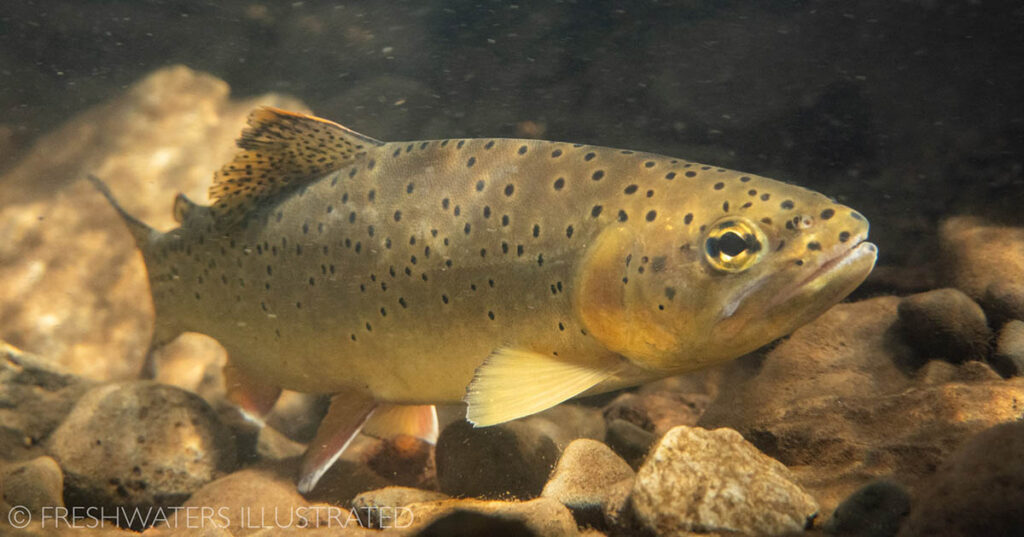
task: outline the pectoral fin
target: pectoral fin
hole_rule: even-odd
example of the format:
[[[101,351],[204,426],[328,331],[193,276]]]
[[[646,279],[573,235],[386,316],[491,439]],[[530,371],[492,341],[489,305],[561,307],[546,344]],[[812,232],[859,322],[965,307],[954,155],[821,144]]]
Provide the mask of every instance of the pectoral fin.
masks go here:
[[[409,435],[423,440],[430,443],[436,443],[438,435],[438,421],[434,405],[381,405],[375,411],[364,427],[362,433],[379,438],[391,438],[403,434]]]
[[[323,419],[313,440],[309,445],[301,463],[299,479],[297,488],[300,493],[305,494],[313,490],[319,480],[347,447],[373,413],[377,405],[369,395],[358,392],[345,392],[333,395],[327,414]]]
[[[621,361],[614,357],[592,360],[570,360],[518,349],[500,348],[493,352],[476,371],[474,378],[468,386],[465,400],[467,404],[467,420],[479,427],[494,425],[533,414],[551,407],[582,393],[615,374],[621,368]]]

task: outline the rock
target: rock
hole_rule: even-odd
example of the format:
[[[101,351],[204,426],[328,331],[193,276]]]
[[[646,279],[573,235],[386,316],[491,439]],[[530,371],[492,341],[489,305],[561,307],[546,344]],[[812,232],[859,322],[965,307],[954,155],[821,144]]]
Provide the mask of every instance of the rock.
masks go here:
[[[179,512],[185,515],[169,519],[166,524],[161,525],[159,535],[174,529],[195,530],[197,525],[206,526],[215,525],[236,535],[241,529],[250,531],[268,522],[274,525],[274,514],[278,513],[281,526],[285,526],[283,517],[292,515],[313,505],[298,493],[292,480],[295,465],[275,464],[244,469],[211,481],[200,488],[183,503]],[[203,508],[214,509],[212,523],[186,518],[189,513],[202,513]]]
[[[623,393],[605,407],[604,414],[606,420],[622,419],[632,423],[657,436],[661,436],[670,429],[678,425],[694,426],[711,400],[707,395],[667,391],[638,394]]]
[[[452,500],[410,504],[406,507],[414,523],[410,529],[422,528],[420,535],[450,536],[455,535],[532,535],[546,537],[574,537],[578,535],[577,525],[568,509],[556,500],[545,498],[538,498],[533,500],[522,502],[483,501],[474,499]]]
[[[84,395],[49,439],[48,448],[65,473],[65,499],[68,506],[82,505],[87,506],[166,507],[178,505],[205,484],[232,469],[235,463],[235,445],[228,431],[220,422],[211,408],[198,396],[176,388],[145,381],[100,385]]]
[[[26,462],[15,464],[3,470],[0,476],[0,490],[2,490],[2,505],[7,508],[18,506],[25,508],[35,517],[40,517],[44,509],[64,508],[63,493],[63,474],[57,462],[52,457],[42,456]]]
[[[301,110],[305,107],[295,100],[272,95],[237,101],[229,99],[227,84],[212,76],[177,66],[158,70],[106,103],[98,105],[68,120],[62,127],[39,139],[25,157],[0,177],[0,272],[0,319],[0,337],[22,348],[51,358],[68,372],[100,380],[123,380],[137,376],[151,336],[153,314],[144,267],[128,232],[104,199],[82,179],[89,172],[103,178],[131,213],[162,231],[175,226],[171,211],[174,195],[181,191],[197,202],[204,202],[212,173],[236,151],[234,143],[250,110],[262,104]],[[223,353],[212,340],[206,339],[202,353]]]
[[[612,493],[620,483],[627,488],[632,488],[634,472],[626,462],[612,451],[606,444],[590,439],[577,439],[567,446],[558,462],[554,471],[542,491],[541,496],[557,500],[570,509],[579,523],[588,526],[603,526],[603,514],[612,501]]]
[[[992,380],[1000,380],[1000,375],[986,363],[977,361],[972,361],[959,364],[952,364],[948,362],[937,360],[932,360],[925,364],[919,371],[916,377],[921,384],[928,385],[939,385],[952,382],[966,382]]]
[[[436,457],[438,483],[441,491],[453,496],[465,496],[481,498],[532,498],[540,493],[559,455],[559,448],[551,434],[538,428],[535,421],[526,419],[483,428],[476,428],[465,420],[454,422],[442,431],[437,442]]]
[[[990,536],[1003,536],[1020,535],[1024,522],[1021,509],[1024,504],[1024,421],[999,425],[978,434],[966,442],[940,466],[937,472],[917,489],[912,510],[900,533],[900,537],[942,537],[983,535]]]
[[[800,532],[809,526],[819,510],[814,498],[793,482],[793,477],[784,465],[760,452],[735,431],[727,429],[708,430],[681,426],[670,430],[657,444],[637,474],[631,501],[637,520],[647,529],[660,535],[669,535],[695,531],[700,532],[729,531],[757,535],[779,535]]]
[[[994,326],[1000,326],[1011,320],[1024,320],[1024,284],[1016,282],[996,281],[987,287],[984,295],[980,298],[979,302],[988,315]]]
[[[352,503],[353,507],[375,507],[386,506],[403,507],[415,503],[433,502],[450,499],[450,497],[440,492],[399,486],[391,486],[361,493],[354,498]]]
[[[608,430],[606,440],[609,447],[635,469],[639,467],[655,440],[656,436],[631,422],[621,419],[613,419],[608,424]]]
[[[741,360],[729,365],[721,384],[721,393],[701,418],[701,427],[734,427],[763,452],[789,466],[800,485],[814,494],[824,513],[831,512],[840,501],[875,478],[889,477],[912,488],[922,479],[928,476],[957,445],[974,433],[1002,422],[1020,420],[1024,412],[1019,402],[1024,379],[968,380],[964,378],[995,378],[982,362],[971,362],[958,366],[935,362],[914,373],[914,353],[896,334],[898,297],[881,297],[854,303],[839,304],[771,350],[760,364]],[[919,379],[934,366],[942,367],[932,372],[931,385]]]
[[[376,473],[360,461],[353,460],[353,454],[345,453],[332,466],[324,475],[314,490],[306,494],[307,498],[312,501],[327,503],[334,505],[348,505],[359,494],[365,491],[380,489],[394,485],[394,483]],[[293,477],[297,475],[297,471],[289,475]]]
[[[881,480],[869,484],[859,489],[840,504],[823,528],[825,534],[846,537],[892,537],[896,535],[904,519],[910,511],[910,496],[901,486],[890,481]]]
[[[965,217],[960,216],[947,219],[940,225],[939,236],[949,283],[985,304],[1000,305],[993,309],[997,316],[1011,312],[1024,312],[1024,293],[1021,289],[1020,275],[1024,273],[1024,227],[1001,226],[976,217]]]
[[[575,438],[603,439],[606,433],[604,421],[599,410],[571,404],[563,404],[536,415],[491,427],[476,428],[463,419],[454,421],[442,430],[436,448],[437,479],[441,491],[454,497],[501,498],[525,499],[535,497],[540,493],[562,450]]]
[[[1018,320],[1013,320],[1006,323],[999,332],[995,351],[991,359],[992,366],[1004,377],[1017,376],[1024,376],[1024,321]]]
[[[78,398],[92,387],[93,383],[62,371],[59,365],[19,350],[0,340],[0,425],[0,460],[21,461],[43,455],[41,444],[64,419]]]
[[[898,309],[901,333],[923,358],[942,358],[955,363],[971,360],[983,360],[989,355],[989,342],[992,336],[984,313],[980,306],[960,290],[947,288],[930,291],[907,297],[900,302]]]
[[[291,391],[285,389],[271,411],[266,417],[265,422],[284,434],[289,438],[298,442],[307,443],[312,440],[323,417],[326,413],[330,398],[319,394],[307,394]]]
[[[381,528],[379,513],[416,503],[431,502],[449,499],[449,496],[439,492],[400,486],[393,486],[372,490],[358,494],[352,501],[352,507],[360,517],[363,527]]]
[[[434,451],[434,446],[430,443],[415,437],[406,435],[399,436],[381,441],[366,461],[367,466],[378,474],[392,482],[399,485],[422,488],[437,488]]]

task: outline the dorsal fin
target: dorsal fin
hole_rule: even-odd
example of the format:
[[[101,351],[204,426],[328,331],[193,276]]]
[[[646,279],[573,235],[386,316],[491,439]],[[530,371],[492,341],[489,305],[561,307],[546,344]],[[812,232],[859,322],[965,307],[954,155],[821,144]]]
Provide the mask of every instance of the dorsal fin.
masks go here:
[[[241,220],[250,209],[265,200],[270,199],[287,188],[296,186],[346,166],[370,147],[383,144],[379,141],[360,134],[328,120],[269,107],[264,107],[251,111],[247,121],[248,125],[236,143],[242,150],[216,173],[209,194],[213,201],[212,208],[221,227],[228,227]]]

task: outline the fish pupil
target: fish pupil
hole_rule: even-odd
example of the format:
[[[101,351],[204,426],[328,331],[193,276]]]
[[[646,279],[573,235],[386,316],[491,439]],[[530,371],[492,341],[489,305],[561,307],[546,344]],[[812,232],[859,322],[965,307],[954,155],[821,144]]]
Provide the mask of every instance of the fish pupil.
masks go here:
[[[739,235],[728,231],[719,238],[717,246],[719,251],[731,257],[735,257],[744,251],[747,247],[747,242]]]

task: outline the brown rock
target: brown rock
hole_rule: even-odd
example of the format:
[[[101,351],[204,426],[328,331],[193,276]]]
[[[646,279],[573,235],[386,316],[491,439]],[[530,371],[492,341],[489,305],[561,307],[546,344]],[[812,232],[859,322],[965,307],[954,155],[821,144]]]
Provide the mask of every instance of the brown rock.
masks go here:
[[[694,426],[710,402],[710,397],[701,394],[685,393],[674,391],[661,391],[640,394],[623,393],[605,407],[604,414],[606,420],[624,419],[652,433],[656,436],[660,436],[675,426],[681,425]]]
[[[50,509],[64,507],[63,494],[63,473],[54,458],[43,456],[26,462],[14,464],[0,472],[0,490],[2,490],[2,501],[0,505],[5,506],[4,513],[11,507],[18,506],[27,510],[34,518],[39,519],[45,509]]]
[[[989,342],[992,336],[984,313],[980,306],[960,290],[948,288],[925,292],[904,298],[898,306],[899,325],[901,332],[907,340],[925,359],[940,358],[956,363],[971,360],[983,360],[989,355]]]
[[[70,505],[113,507],[166,507],[178,505],[205,484],[232,469],[235,463],[234,444],[228,432],[205,401],[191,393],[172,387],[144,381],[99,386],[86,393],[49,439],[48,448],[65,473],[66,503]]]
[[[609,447],[629,464],[634,469],[638,468],[656,439],[654,435],[631,422],[621,419],[613,419],[608,424],[608,430],[606,441]]]
[[[605,426],[600,410],[572,404],[563,404],[533,416],[490,427],[476,428],[463,419],[454,421],[442,430],[436,449],[437,478],[440,490],[455,497],[502,498],[526,499],[539,495],[562,450],[573,440],[579,438],[603,439],[606,433]]]
[[[731,429],[706,430],[681,426],[671,430],[661,439],[637,474],[632,493],[631,504],[637,520],[649,530],[659,535],[673,535],[690,531],[729,531],[755,535],[781,535],[803,531],[818,513],[818,506],[814,499],[793,482],[793,477],[784,465],[760,452]]]
[[[584,525],[593,526],[603,526],[604,512],[613,509],[614,492],[617,486],[632,487],[634,472],[627,463],[603,443],[589,439],[576,439],[563,452],[552,475],[544,487],[540,497],[553,498],[572,510],[577,521]]]
[[[59,365],[30,354],[24,353],[0,340],[0,424],[0,459],[13,461],[28,460],[43,454],[41,444],[64,419],[79,397],[92,387],[93,383],[62,371]]]
[[[1006,323],[999,332],[995,351],[991,360],[994,368],[1004,377],[1017,376],[1024,376],[1024,321],[1013,320]]]
[[[494,519],[505,524],[486,524],[487,518],[471,517],[473,523],[488,529],[523,528],[529,533],[502,533],[506,535],[532,535],[548,537],[574,537],[578,535],[577,525],[568,509],[556,500],[545,498],[538,498],[533,500],[522,502],[483,501],[474,499],[452,500],[410,504],[406,507],[414,523],[409,530],[422,529],[420,535],[452,535],[451,531],[465,528],[467,521],[459,519],[462,513],[470,513]],[[443,523],[444,519],[452,515],[457,523]],[[448,527],[449,531],[440,531],[437,526]],[[491,533],[479,533],[485,535]]]
[[[907,374],[911,369],[897,364],[913,363],[912,351],[893,335],[899,298],[883,297],[856,303],[838,305],[817,320],[800,329],[768,354],[759,370],[735,369],[722,380],[722,393],[701,419],[701,427],[734,427],[762,451],[789,466],[799,483],[814,494],[826,514],[856,489],[879,477],[889,477],[909,487],[931,474],[946,455],[968,436],[998,423],[1020,419],[1024,412],[1019,402],[1024,380],[975,380],[996,378],[991,370],[980,361],[957,366],[932,362],[915,377]]]
[[[976,217],[955,217],[945,220],[940,227],[940,241],[948,273],[946,277],[951,284],[985,305],[1002,303],[999,310],[1024,313],[1024,293],[1020,289],[1020,278],[1024,271],[1024,228],[997,225]]]
[[[540,493],[559,455],[559,447],[549,432],[538,426],[536,420],[524,419],[484,428],[476,428],[466,420],[454,422],[442,431],[438,440],[436,452],[437,476],[441,492],[457,497],[500,498],[533,498]]]
[[[358,494],[352,501],[352,507],[360,517],[363,527],[381,528],[380,513],[391,514],[396,508],[405,507],[414,503],[432,502],[450,499],[449,496],[439,492],[400,486],[393,486],[372,490]]]
[[[1019,320],[1024,321],[1024,284],[1019,281],[995,281],[987,287],[984,295],[980,298],[979,302],[988,315],[994,326],[998,327],[1011,320]]]
[[[302,110],[302,103],[272,95],[236,102],[229,99],[227,85],[217,78],[179,66],[158,70],[111,101],[95,107],[69,120],[63,127],[39,139],[26,157],[0,178],[0,270],[0,337],[22,348],[50,357],[72,373],[103,380],[134,378],[138,373],[151,335],[153,313],[142,260],[116,214],[82,178],[91,172],[105,179],[130,212],[163,231],[173,226],[171,207],[175,193],[182,191],[198,202],[205,201],[211,174],[234,153],[234,142],[250,109],[263,104]],[[206,352],[218,352],[209,339]]]
[[[896,535],[904,519],[910,511],[910,496],[900,485],[889,481],[881,480],[869,484],[856,491],[838,506],[832,516],[823,527],[826,534],[842,537],[892,537]]]
[[[909,517],[900,534],[904,537],[989,536],[1005,536],[1020,535],[1024,521],[1024,421],[999,425],[978,434],[966,442],[942,464],[934,476],[920,486]]]

